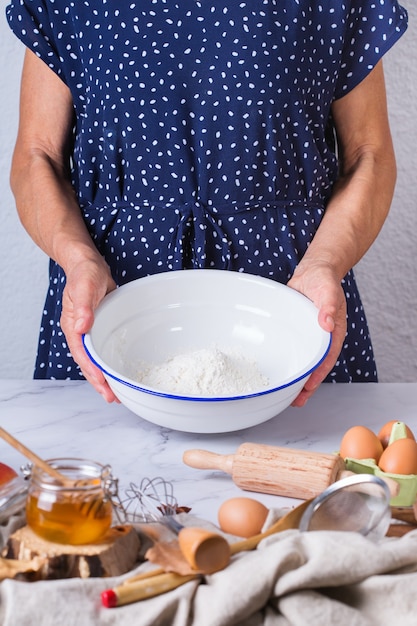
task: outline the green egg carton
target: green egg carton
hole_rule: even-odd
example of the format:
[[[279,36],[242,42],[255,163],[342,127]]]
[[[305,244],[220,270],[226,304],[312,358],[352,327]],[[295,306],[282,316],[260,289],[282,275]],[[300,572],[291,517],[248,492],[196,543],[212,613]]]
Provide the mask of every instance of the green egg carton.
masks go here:
[[[391,506],[412,506],[415,502],[417,498],[417,474],[407,475],[384,472],[379,468],[374,459],[361,459],[345,458],[346,469],[355,473],[359,473],[373,474],[383,479],[387,478],[395,480],[401,487],[397,496],[391,498],[390,502]],[[404,422],[397,422],[393,426],[389,442],[389,444],[398,439],[406,437]]]

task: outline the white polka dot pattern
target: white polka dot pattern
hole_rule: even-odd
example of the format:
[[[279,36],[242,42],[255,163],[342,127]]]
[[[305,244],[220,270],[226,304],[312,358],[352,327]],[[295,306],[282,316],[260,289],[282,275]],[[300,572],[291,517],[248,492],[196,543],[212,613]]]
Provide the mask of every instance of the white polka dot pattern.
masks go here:
[[[8,21],[15,34],[56,72],[71,90],[76,114],[72,177],[86,224],[99,250],[106,258],[118,284],[152,273],[183,268],[215,267],[260,274],[286,283],[317,229],[337,175],[338,167],[329,112],[332,101],[345,95],[361,81],[407,28],[407,12],[394,0],[319,0],[237,0],[214,3],[203,0],[145,0],[125,2],[118,0],[13,0],[7,9]],[[64,276],[62,270],[51,262],[51,279],[41,332],[36,377],[75,378],[80,375],[68,352],[59,323]],[[330,380],[376,380],[376,371],[366,321],[352,272],[343,281],[348,303],[349,329],[345,347]]]

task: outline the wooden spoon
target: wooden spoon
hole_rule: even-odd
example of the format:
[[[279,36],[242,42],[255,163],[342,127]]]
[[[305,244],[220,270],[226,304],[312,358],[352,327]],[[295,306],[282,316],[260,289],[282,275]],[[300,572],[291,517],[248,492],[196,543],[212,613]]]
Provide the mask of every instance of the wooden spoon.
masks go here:
[[[14,448],[29,459],[37,466],[56,480],[64,485],[68,483],[68,479],[36,454],[4,429],[0,426],[0,437],[8,443]]]
[[[0,437],[8,443],[14,448],[29,459],[36,466],[52,477],[57,483],[63,487],[78,488],[89,484],[88,480],[80,479],[75,482],[57,470],[18,440],[4,429],[0,426]],[[77,504],[79,504],[79,510],[81,514],[86,517],[91,516],[98,516],[104,502],[103,498],[95,496],[86,500],[80,493]],[[77,495],[75,500],[77,500]]]
[[[256,548],[260,541],[271,535],[285,530],[298,528],[302,515],[312,500],[312,499],[303,502],[299,505],[292,509],[286,514],[275,522],[270,528],[263,532],[243,540],[230,544],[230,548],[231,554],[235,554],[239,552],[252,550]]]
[[[167,572],[159,568],[148,572],[141,573],[125,580],[122,584],[114,589],[109,589],[102,592],[101,596],[103,605],[110,608],[144,600],[165,593],[182,585],[191,580],[201,578],[201,574],[180,575],[173,572]],[[307,500],[290,511],[276,522],[266,531],[244,540],[230,544],[230,553],[235,554],[239,552],[252,550],[256,548],[260,541],[269,536],[285,530],[298,528],[301,517],[311,500]]]

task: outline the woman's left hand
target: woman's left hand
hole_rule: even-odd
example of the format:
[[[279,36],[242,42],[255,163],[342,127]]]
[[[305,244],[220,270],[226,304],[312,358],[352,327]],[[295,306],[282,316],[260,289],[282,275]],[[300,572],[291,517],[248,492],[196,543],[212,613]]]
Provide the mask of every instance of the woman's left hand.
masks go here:
[[[319,310],[318,324],[325,330],[332,332],[332,344],[326,359],[311,375],[300,394],[293,402],[293,406],[303,406],[331,370],[338,359],[347,332],[346,301],[341,282],[346,273],[357,264],[372,244],[381,229],[391,204],[396,176],[396,163],[389,125],[382,61],[379,61],[373,70],[350,92],[332,103],[332,116],[336,132],[340,168],[338,181],[334,186],[318,229],[288,284],[312,300]]]
[[[332,369],[341,351],[346,334],[347,327],[346,314],[346,302],[343,289],[332,267],[327,264],[316,263],[307,265],[302,262],[296,269],[288,284],[288,286],[300,292],[310,299],[318,307],[318,320],[320,325],[324,330],[332,333],[332,342],[328,355],[324,360],[310,376],[301,392],[293,402],[292,406],[302,407],[314,393]]]

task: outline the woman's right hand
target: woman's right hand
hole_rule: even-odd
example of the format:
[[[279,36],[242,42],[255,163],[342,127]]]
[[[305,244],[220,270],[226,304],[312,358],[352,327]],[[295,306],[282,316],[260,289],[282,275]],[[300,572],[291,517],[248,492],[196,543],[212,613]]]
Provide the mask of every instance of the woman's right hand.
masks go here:
[[[84,221],[71,181],[69,157],[74,121],[74,105],[71,92],[57,74],[32,52],[28,48],[26,52],[22,76],[19,129],[12,163],[11,182],[19,215],[23,225],[36,244],[63,269],[66,275],[66,283],[62,300],[61,327],[65,335],[69,349],[74,359],[79,365],[84,376],[108,402],[117,400],[107,383],[102,373],[90,360],[83,346],[82,335],[91,329],[94,319],[94,311],[104,296],[116,287],[107,264],[96,248]]]
[[[104,260],[99,259],[95,260],[82,260],[66,270],[66,285],[63,293],[62,310],[60,323],[66,338],[68,346],[72,356],[79,366],[85,378],[103,397],[108,402],[119,401],[107,383],[101,370],[92,363],[85,350],[82,340],[82,335],[86,333],[92,328],[95,310],[105,295],[115,289],[116,285]]]

